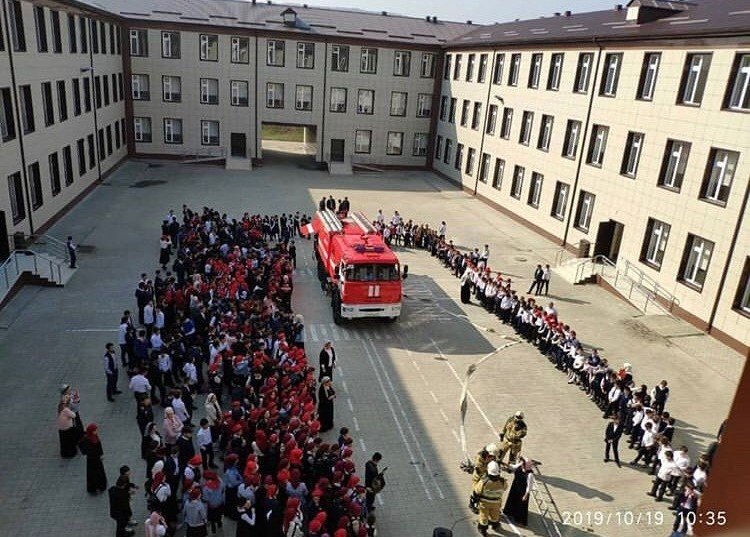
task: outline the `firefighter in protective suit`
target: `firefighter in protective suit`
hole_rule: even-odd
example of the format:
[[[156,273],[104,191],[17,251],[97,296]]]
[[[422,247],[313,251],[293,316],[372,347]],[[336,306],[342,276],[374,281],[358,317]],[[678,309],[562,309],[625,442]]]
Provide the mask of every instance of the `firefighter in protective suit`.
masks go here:
[[[495,461],[490,461],[487,466],[487,473],[474,485],[473,490],[474,495],[478,504],[479,511],[478,530],[481,535],[486,536],[489,525],[495,530],[499,529],[499,524],[501,512],[502,496],[507,486],[506,480],[500,474],[500,465]]]
[[[515,463],[522,447],[522,439],[527,435],[527,427],[524,421],[524,415],[522,411],[517,411],[515,414],[507,419],[499,436],[502,441],[502,444],[497,459],[498,463],[502,463],[506,452],[510,452],[509,459],[509,464]]]
[[[493,443],[487,445],[477,453],[473,464],[472,481],[472,489],[487,473],[488,464],[495,460],[499,451],[497,445]],[[469,503],[470,508],[475,514],[479,513],[475,495],[472,493]]]

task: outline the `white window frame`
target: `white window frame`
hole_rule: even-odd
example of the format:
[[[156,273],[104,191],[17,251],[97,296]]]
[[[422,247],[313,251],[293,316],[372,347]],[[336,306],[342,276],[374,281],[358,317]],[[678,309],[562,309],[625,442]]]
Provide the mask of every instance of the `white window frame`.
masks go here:
[[[218,61],[218,35],[214,34],[199,34],[199,59],[202,61],[211,61],[213,62]],[[211,58],[212,42],[215,43],[215,58]]]
[[[167,75],[162,76],[162,95],[163,101],[168,102],[181,102],[181,79],[179,76]],[[177,80],[179,87],[179,91],[174,91],[173,85],[173,80]],[[174,98],[176,94],[177,98]]]
[[[644,133],[632,132],[628,132],[627,143],[623,163],[622,174],[631,177],[635,177],[637,173],[639,162],[643,147],[644,137]]]
[[[525,173],[525,167],[516,165],[513,171],[513,176],[511,184],[510,196],[516,199],[520,200],[522,195],[523,189],[523,185]]]
[[[563,148],[563,157],[571,159],[575,159],[577,156],[582,124],[580,121],[574,120],[568,120],[566,131],[565,144]]]
[[[173,36],[179,36],[179,32],[171,31],[161,31],[162,58],[169,59],[176,59],[180,58],[179,43],[179,37],[177,39],[178,43],[177,44],[178,49],[176,55],[174,50],[176,45],[173,41]]]
[[[149,100],[149,88],[150,84],[148,75],[142,74],[131,74],[132,100]]]
[[[522,125],[520,134],[519,138],[519,142],[523,145],[528,145],[530,144],[532,129],[533,131],[534,112],[530,111],[524,111],[522,118]]]
[[[246,107],[249,103],[249,85],[247,81],[235,80],[230,80],[230,104],[233,106],[239,106]],[[242,102],[243,97],[245,102],[243,104]],[[244,89],[244,97],[242,94]]]
[[[493,85],[501,85],[503,76],[505,59],[505,53],[496,53],[495,56],[495,61],[493,69]]]
[[[296,85],[295,90],[295,110],[302,111],[312,111],[313,107],[312,105],[313,101],[313,85]],[[308,89],[309,91],[309,99],[305,99]]]
[[[131,29],[129,33],[130,55],[136,57],[145,57],[147,54],[147,50],[141,50],[141,48],[147,48],[141,46],[142,44],[141,33],[145,34],[145,30],[137,29]]]
[[[360,154],[370,154],[372,146],[372,130],[355,130],[355,153]],[[366,132],[367,143],[366,148],[367,149],[363,149],[364,146],[361,143],[362,140],[360,136],[364,137]]]
[[[231,37],[230,44],[230,59],[231,63],[240,64],[249,64],[249,39],[244,37],[236,37]],[[245,60],[242,59],[243,53],[243,41],[244,43],[244,50]]]
[[[347,88],[343,87],[331,87],[330,99],[329,106],[329,111],[339,113],[345,113],[347,109],[347,101],[348,93]],[[338,95],[343,94],[343,101],[337,100],[339,99],[334,100],[334,96],[336,93]]]
[[[394,52],[394,64],[393,75],[395,76],[406,77],[410,76],[411,53],[408,51],[402,51],[398,50]]]
[[[593,213],[593,207],[595,200],[594,194],[581,190],[578,214],[576,216],[576,220],[575,227],[580,230],[587,232],[589,231],[591,221]]]
[[[728,105],[729,110],[742,111],[750,111],[750,52],[743,54],[738,54],[736,71],[734,77],[729,96]]]
[[[357,114],[368,115],[372,115],[374,112],[375,94],[374,90],[364,89],[359,89],[357,97]],[[367,107],[363,104],[363,97],[369,95],[369,111],[367,111]]]
[[[698,288],[702,291],[709,267],[715,244],[711,241],[696,235],[689,234],[686,248],[689,249],[681,275],[681,280],[690,285]],[[703,281],[700,280],[701,272]]]
[[[201,120],[201,145],[208,146],[218,146],[220,143],[220,125],[218,121],[208,120]],[[216,141],[215,143],[211,141],[212,135],[211,137],[212,126],[216,125]]]
[[[389,111],[389,116],[402,117],[406,116],[406,114],[408,103],[408,92],[394,91],[391,93],[391,97]],[[402,102],[402,108],[397,106]]]
[[[428,137],[428,133],[414,133],[412,156],[427,156]]]
[[[616,95],[621,66],[622,54],[616,53],[612,53],[605,56],[605,61],[602,84],[601,95],[608,97],[615,97]]]
[[[377,72],[378,49],[373,47],[362,47],[360,54],[360,73],[365,74],[376,74]]]
[[[527,202],[528,205],[532,207],[537,208],[540,206],[541,196],[543,185],[544,176],[540,173],[536,172],[532,172],[529,195]]]
[[[555,198],[552,211],[552,216],[560,220],[564,220],[566,211],[569,191],[569,184],[558,181],[556,185],[555,194]]]
[[[592,134],[591,149],[588,164],[600,167],[602,167],[605,153],[608,136],[608,128],[601,125],[595,125]]]
[[[520,75],[521,57],[521,53],[511,54],[511,62],[508,83],[509,86],[517,87]]]
[[[549,151],[549,147],[551,142],[551,138],[554,121],[554,117],[550,115],[542,115],[542,119],[537,148],[544,151]]]
[[[680,190],[687,167],[691,145],[687,142],[678,140],[668,139],[665,158],[664,172],[660,178],[658,185],[673,189]]]
[[[500,137],[504,139],[510,139],[511,135],[513,115],[513,108],[506,107],[503,111],[503,116],[502,120],[501,127]]]
[[[296,67],[300,69],[314,69],[315,59],[315,45],[313,42],[301,41],[297,42]]]
[[[284,101],[284,83],[267,82],[266,89],[266,107],[269,108],[283,109],[285,104]],[[280,100],[277,94],[280,90],[281,95]]]
[[[731,188],[738,161],[738,153],[724,149],[712,148],[709,159],[711,159],[701,198],[710,201],[723,204],[728,201]]]
[[[267,42],[266,53],[266,66],[283,67],[285,64],[285,40],[279,40],[269,39]]]
[[[152,138],[151,119],[147,117],[134,117],[133,119],[134,141],[141,143],[146,143],[150,142]]]
[[[218,80],[209,78],[200,78],[200,104],[219,104],[219,93]],[[215,87],[215,95],[211,91],[212,87]],[[211,102],[212,95],[215,99],[215,102]]]
[[[649,101],[653,100],[655,87],[661,58],[661,53],[649,52],[644,55],[643,80],[639,89],[639,99]]]
[[[699,106],[702,101],[707,78],[707,72],[710,67],[710,63],[711,57],[710,53],[697,53],[689,55],[686,59],[687,69],[684,85],[682,89],[680,103],[693,106]],[[698,95],[700,89],[701,95]]]
[[[182,144],[183,140],[182,127],[182,120],[174,118],[164,118],[164,142],[170,144]]]
[[[337,72],[348,72],[349,66],[349,61],[350,47],[347,45],[341,45],[333,44],[331,51],[331,70]]]
[[[434,74],[434,70],[435,54],[433,53],[423,52],[422,54],[420,70],[420,78],[433,78]]]
[[[495,164],[493,168],[493,176],[492,187],[495,189],[500,190],[502,185],[505,167],[505,160],[501,158],[495,158]]]
[[[485,128],[485,133],[491,135],[495,134],[498,110],[498,106],[494,104],[490,104],[487,117],[487,122]]]
[[[419,93],[417,97],[417,104],[416,117],[421,118],[427,118],[431,116],[432,94]]]
[[[588,92],[593,59],[593,53],[580,53],[578,62],[574,92],[584,94]]]
[[[664,222],[650,218],[647,225],[647,243],[644,249],[643,262],[658,269],[662,266],[664,254],[671,229],[670,225]]]
[[[387,133],[386,154],[392,156],[397,156],[402,155],[403,151],[403,141],[404,133],[402,132],[390,131]],[[398,140],[398,144],[392,143],[396,140]],[[396,147],[399,150],[396,153]]]
[[[553,53],[551,57],[551,62],[547,89],[553,91],[558,91],[560,87],[564,57],[564,53]]]
[[[528,88],[534,89],[538,89],[540,81],[542,68],[543,57],[543,53],[534,53],[531,58],[531,62],[529,78],[528,83]]]
[[[488,153],[483,153],[480,160],[480,164],[478,180],[483,183],[487,184],[487,178],[489,174],[489,169],[491,161],[491,155]]]

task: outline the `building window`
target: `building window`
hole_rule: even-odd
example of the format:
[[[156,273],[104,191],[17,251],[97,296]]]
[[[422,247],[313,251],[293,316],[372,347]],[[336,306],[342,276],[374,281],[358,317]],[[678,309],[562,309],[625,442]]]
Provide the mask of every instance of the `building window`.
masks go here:
[[[406,116],[407,97],[407,93],[403,92],[391,92],[390,113],[391,116]]]
[[[603,73],[600,90],[600,96],[615,97],[617,90],[623,55],[622,53],[610,53],[605,56]]]
[[[123,82],[122,73],[117,73],[117,84],[119,96],[120,100],[123,101],[124,99],[124,86]]]
[[[500,85],[502,81],[505,59],[505,54],[495,54],[495,61],[493,71],[493,84]]]
[[[510,195],[516,199],[520,199],[522,192],[525,169],[524,167],[516,165],[514,169],[512,180]]]
[[[331,87],[329,111],[341,113],[346,112],[347,104],[347,89],[339,87]]]
[[[489,153],[483,153],[480,163],[479,175],[478,179],[483,183],[486,183],[489,172],[491,157]]]
[[[417,106],[416,117],[423,118],[427,118],[431,116],[432,94],[419,93],[417,99]]]
[[[152,141],[151,122],[151,118],[147,117],[134,117],[134,138],[136,142],[143,143],[148,143]]]
[[[57,151],[48,156],[48,161],[50,173],[50,182],[51,192],[54,197],[61,192],[61,182],[59,162],[59,157]]]
[[[707,80],[712,57],[711,53],[699,53],[697,54],[688,54],[684,65],[678,100],[678,103],[689,105],[698,106],[701,104]]]
[[[13,223],[16,224],[25,219],[26,215],[26,207],[24,201],[21,172],[17,172],[8,176],[8,185]]]
[[[482,102],[475,102],[473,108],[471,126],[472,130],[479,130],[481,122],[481,114]]]
[[[129,33],[129,37],[130,55],[136,57],[148,57],[148,48],[147,31],[142,29],[131,29]],[[92,41],[95,41],[93,30],[94,26],[92,24]]]
[[[285,63],[285,41],[281,40],[267,40],[267,55],[266,62],[267,66],[276,66],[283,67]]]
[[[358,114],[372,115],[374,107],[374,90],[369,90],[361,89],[358,90],[357,111]]]
[[[543,55],[540,53],[534,53],[531,57],[531,64],[529,74],[528,83],[528,87],[536,90],[539,86],[542,68],[542,63]]]
[[[295,110],[306,111],[312,111],[313,86],[309,85],[297,85],[295,91]]]
[[[112,99],[114,103],[118,102],[117,76],[115,73],[114,73],[111,74],[112,88]]]
[[[691,144],[687,142],[669,139],[667,142],[658,182],[658,185],[672,190],[679,191],[683,181],[690,152]]]
[[[166,75],[162,77],[163,89],[163,100],[166,102],[181,102],[181,77],[177,76],[168,76]]]
[[[121,147],[121,139],[119,125],[119,121],[115,121],[114,125],[115,141],[117,150]]]
[[[455,59],[455,61],[453,73],[453,80],[459,80],[461,72],[462,54],[456,54]]]
[[[521,53],[511,54],[508,81],[508,86],[517,86],[519,78],[521,61]]]
[[[725,107],[731,110],[744,111],[750,110],[750,54],[745,53],[736,55],[728,89]]]
[[[553,116],[544,114],[542,117],[540,130],[538,139],[537,148],[544,151],[548,151],[550,143],[554,120]]]
[[[249,62],[249,39],[245,37],[231,37],[230,44],[231,57],[230,59],[231,63],[248,64]]]
[[[62,53],[62,39],[60,21],[60,15],[58,11],[52,10],[51,9],[50,14],[52,25],[52,37],[53,53]]]
[[[662,263],[671,227],[670,225],[655,219],[649,217],[641,250],[641,256],[640,261],[658,270],[661,268]]]
[[[103,96],[104,106],[108,106],[110,103],[109,80],[109,78],[106,74],[102,76]]]
[[[219,86],[218,79],[200,78],[200,103],[205,104],[219,104]]]
[[[81,53],[87,54],[88,52],[87,24],[87,19],[81,16],[79,19],[79,31],[81,38],[80,47]]]
[[[636,177],[640,157],[642,152],[644,138],[644,134],[635,132],[629,132],[627,138],[626,145],[620,172],[622,174],[632,178]]]
[[[306,42],[298,42],[297,45],[296,67],[304,69],[314,69],[314,43]]]
[[[276,83],[268,82],[266,90],[266,104],[267,108],[284,108],[284,84],[280,83]]]
[[[585,191],[581,191],[578,203],[575,220],[575,227],[580,230],[587,233],[591,222],[595,199],[595,195]]]
[[[200,34],[199,41],[199,57],[201,61],[218,61],[218,35],[212,34]]]
[[[609,128],[601,125],[594,125],[592,131],[589,146],[589,151],[587,159],[587,163],[594,166],[602,167],[605,153],[607,140],[608,136]]]
[[[435,55],[432,53],[423,52],[422,54],[420,68],[420,78],[433,78],[434,74]]]
[[[10,88],[0,88],[0,140],[5,143],[16,138],[16,131],[14,117],[13,105],[12,105]]]
[[[556,53],[551,55],[551,61],[548,75],[547,88],[548,90],[557,91],[559,90],[563,67],[564,53]]]
[[[146,101],[150,100],[150,89],[149,76],[144,74],[131,74],[132,100],[141,100]]]
[[[8,21],[10,28],[10,35],[13,51],[18,52],[26,52],[26,46],[22,8],[20,0],[13,0],[9,4],[9,14]]]
[[[97,21],[91,20],[90,26],[91,28],[91,44],[92,54],[99,54],[99,34]]]
[[[46,126],[50,126],[54,124],[53,103],[52,95],[51,82],[43,82],[41,85],[42,96],[42,100],[45,123]]]
[[[89,77],[85,77],[83,80],[83,92],[84,112],[90,112],[92,108],[91,89],[91,82]]]
[[[503,111],[503,115],[500,134],[500,137],[504,139],[509,140],[511,135],[511,131],[513,115],[513,109],[505,107]]]
[[[711,258],[714,248],[713,242],[692,234],[688,234],[685,248],[682,259],[678,280],[699,291],[702,291]]]
[[[232,80],[230,83],[230,97],[232,106],[248,107],[248,96],[249,90],[247,81]]]
[[[69,51],[71,53],[77,53],[78,48],[77,43],[76,26],[75,17],[72,13],[67,15],[68,27]],[[0,44],[0,50],[3,48]]]
[[[412,156],[426,156],[427,152],[428,138],[428,133],[415,133],[413,143],[413,149]]]
[[[106,130],[107,152],[107,156],[111,155],[113,151],[112,140],[112,129],[111,125],[106,125]]]
[[[377,62],[378,50],[375,48],[368,48],[364,47],[361,49],[360,66],[360,73],[367,74],[375,74],[377,71]]]
[[[497,118],[497,112],[498,108],[497,105],[492,104],[489,106],[488,113],[487,122],[485,130],[486,134],[493,135],[495,134]]]
[[[519,138],[519,143],[525,145],[529,145],[531,137],[531,133],[533,128],[533,121],[534,113],[530,111],[525,111],[523,112],[521,128]]]
[[[437,161],[441,158],[442,152],[442,145],[443,137],[439,135],[438,134],[436,138],[435,149],[435,153],[434,157]]]
[[[488,62],[488,54],[481,54],[479,61],[479,66],[477,78],[477,82],[484,83],[486,79],[487,68]]]
[[[401,76],[408,77],[410,73],[411,53],[407,51],[395,51],[394,56],[394,68],[393,72],[394,76]]]
[[[219,121],[201,120],[201,145],[208,146],[218,146],[220,142],[219,131]]]
[[[662,53],[646,52],[644,56],[638,90],[637,98],[641,100],[649,101],[653,100],[655,86]]]
[[[96,165],[96,151],[94,139],[94,135],[90,133],[87,137],[88,152],[89,158],[89,169],[93,169]]]
[[[48,52],[48,42],[47,35],[45,14],[43,6],[34,6],[34,15],[36,31],[37,44],[38,52],[43,53]]]
[[[403,132],[388,132],[387,137],[386,155],[401,155],[403,150]]]
[[[460,124],[462,127],[466,127],[468,124],[468,119],[470,107],[471,104],[469,100],[464,99],[462,105]]]
[[[569,185],[558,180],[555,188],[554,199],[551,212],[552,217],[562,221],[565,217],[565,213],[567,206],[569,187]]]
[[[457,99],[455,98],[451,98],[450,103],[449,113],[448,120],[449,123],[455,123],[456,110],[457,106]]]
[[[355,130],[355,153],[362,154],[370,154],[371,152],[372,130]]]
[[[527,202],[528,205],[535,208],[539,207],[541,196],[544,176],[537,172],[532,172],[531,180]]]
[[[86,173],[87,169],[86,164],[85,143],[84,139],[79,139],[77,142],[77,150],[79,173],[79,177],[81,177]]]
[[[115,25],[110,23],[109,28],[110,53],[114,55],[114,54],[118,54],[116,51],[116,45],[117,41],[115,36],[116,32]]]
[[[173,118],[164,118],[164,142],[167,144],[183,144],[183,137],[182,120]]]
[[[69,144],[63,148],[62,152],[63,156],[63,167],[65,178],[65,185],[68,186],[72,184],[74,180],[71,146]]]
[[[456,170],[460,170],[463,162],[463,156],[464,144],[458,143],[457,145],[456,152],[454,160],[454,167]]]
[[[332,71],[341,72],[348,72],[349,53],[350,49],[349,46],[343,45],[331,45],[331,67]]]
[[[64,79],[56,82],[57,89],[58,103],[58,115],[60,123],[68,119],[68,115],[67,100],[67,96],[65,83]]]
[[[733,308],[745,314],[750,314],[750,256],[746,257],[746,258],[740,281],[733,306]]]
[[[445,57],[445,62],[443,68],[444,68],[443,77],[444,80],[449,80],[451,72],[452,56],[451,54],[447,54]]]
[[[577,155],[579,141],[582,125],[580,121],[572,120],[568,120],[566,130],[563,146],[562,156],[571,159],[575,159]]]
[[[701,199],[723,205],[725,205],[728,199],[739,156],[739,153],[716,148],[712,148],[709,156],[708,163],[700,195]]]
[[[588,92],[589,83],[593,60],[593,53],[580,53],[578,59],[574,88],[574,92],[584,94]]]
[[[467,61],[467,66],[466,70],[465,79],[467,82],[471,82],[473,78],[473,75],[475,63],[475,59],[476,55],[472,53],[473,54],[468,54]]]
[[[30,194],[32,209],[35,210],[41,207],[44,201],[39,163],[38,162],[34,162],[27,167],[27,172],[30,190]]]
[[[465,170],[465,173],[470,176],[473,175],[474,166],[476,151],[474,148],[469,148],[468,151]]]
[[[450,139],[446,139],[445,144],[445,151],[443,156],[443,160],[444,164],[448,164],[451,158],[453,143],[454,142]]]
[[[35,131],[35,126],[33,104],[31,89],[30,85],[19,86],[19,93],[22,129],[24,134],[28,134]]]
[[[493,176],[492,187],[498,190],[501,189],[504,172],[505,166],[505,160],[500,158],[496,158],[494,167]]]
[[[100,32],[99,34],[101,46],[101,54],[107,54],[107,44],[106,37],[107,39],[106,30],[106,23],[103,21],[99,21],[99,26]]]
[[[448,98],[446,95],[442,95],[441,98],[440,104],[439,119],[442,121],[446,121],[447,117],[448,109]]]

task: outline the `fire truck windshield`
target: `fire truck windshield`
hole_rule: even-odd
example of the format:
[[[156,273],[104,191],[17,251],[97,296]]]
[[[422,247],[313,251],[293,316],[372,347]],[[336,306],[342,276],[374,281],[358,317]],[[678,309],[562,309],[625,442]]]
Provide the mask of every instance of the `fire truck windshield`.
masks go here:
[[[397,266],[389,264],[361,264],[359,265],[349,265],[346,270],[345,277],[346,281],[399,281],[399,275]]]

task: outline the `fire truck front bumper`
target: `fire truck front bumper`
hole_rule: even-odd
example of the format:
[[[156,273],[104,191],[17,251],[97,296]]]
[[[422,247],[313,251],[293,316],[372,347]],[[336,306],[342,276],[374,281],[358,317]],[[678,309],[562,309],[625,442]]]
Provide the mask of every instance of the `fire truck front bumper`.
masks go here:
[[[401,312],[401,303],[393,304],[343,304],[341,307],[341,316],[346,319],[363,318],[394,318],[399,316]]]

